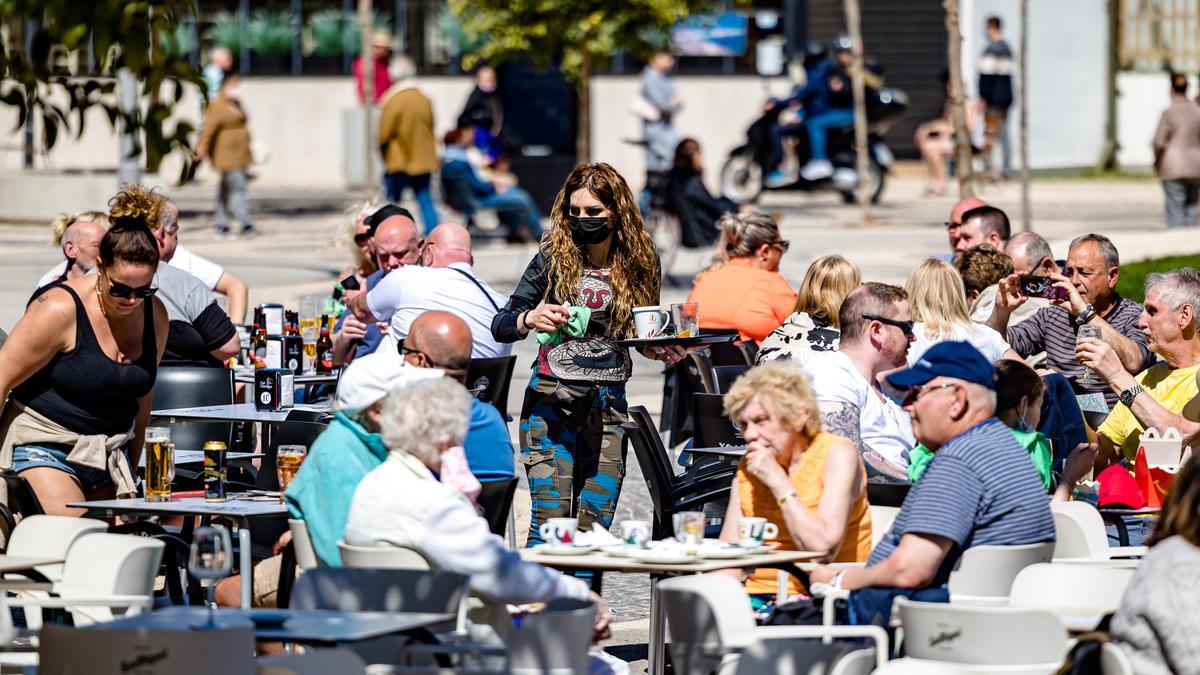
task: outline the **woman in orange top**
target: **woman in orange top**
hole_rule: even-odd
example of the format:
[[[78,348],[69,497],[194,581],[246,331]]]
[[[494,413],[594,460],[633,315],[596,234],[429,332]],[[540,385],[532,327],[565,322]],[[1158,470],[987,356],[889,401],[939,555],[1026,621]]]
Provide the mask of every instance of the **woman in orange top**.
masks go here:
[[[748,447],[735,476],[721,539],[738,542],[742,517],[763,517],[778,527],[778,536],[770,540],[784,550],[820,551],[822,561],[845,562],[866,562],[871,546],[871,521],[866,495],[866,475],[857,447],[848,439],[822,432],[818,408],[806,375],[795,365],[784,362],[759,365],[738,379],[725,398],[725,413],[740,426]],[[745,583],[750,595],[773,595],[777,589],[777,571],[764,568],[751,574]],[[789,577],[789,596],[802,591],[795,579]]]
[[[788,249],[789,242],[780,238],[779,227],[770,216],[756,212],[724,215],[718,223],[722,231],[712,266],[698,277],[687,301],[699,303],[699,320],[701,329],[738,329],[741,338],[761,342],[790,316],[797,299],[797,294],[778,270],[782,256]]]

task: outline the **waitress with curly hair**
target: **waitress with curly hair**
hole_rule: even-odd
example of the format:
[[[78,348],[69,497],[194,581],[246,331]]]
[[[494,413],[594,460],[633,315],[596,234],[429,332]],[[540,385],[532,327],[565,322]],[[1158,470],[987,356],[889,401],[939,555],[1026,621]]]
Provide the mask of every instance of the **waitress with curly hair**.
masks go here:
[[[98,273],[52,286],[35,296],[0,351],[0,400],[9,397],[0,420],[0,469],[15,471],[29,482],[46,512],[55,515],[82,515],[82,510],[65,507],[69,503],[89,499],[133,495],[135,488],[130,467],[138,464],[151,407],[151,393],[168,334],[168,312],[156,297],[155,275],[159,261],[158,245],[152,231],[158,225],[164,197],[140,186],[127,186],[110,201],[109,228],[99,244]]]
[[[532,501],[532,518],[528,545],[542,542],[538,528],[550,518],[578,516],[580,530],[590,530],[593,523],[610,527],[625,471],[626,447],[622,425],[627,419],[625,385],[633,370],[628,350],[616,341],[635,336],[633,308],[658,304],[661,280],[656,249],[642,222],[634,197],[622,176],[607,163],[577,165],[554,202],[550,228],[505,308],[495,315],[491,329],[497,341],[512,343],[534,332],[557,334],[539,347],[532,377],[524,397],[520,424],[521,460],[526,467]],[[683,358],[687,352],[675,346],[646,348],[642,355],[671,364]],[[591,317],[584,327],[578,318],[568,327],[573,308],[587,308]]]

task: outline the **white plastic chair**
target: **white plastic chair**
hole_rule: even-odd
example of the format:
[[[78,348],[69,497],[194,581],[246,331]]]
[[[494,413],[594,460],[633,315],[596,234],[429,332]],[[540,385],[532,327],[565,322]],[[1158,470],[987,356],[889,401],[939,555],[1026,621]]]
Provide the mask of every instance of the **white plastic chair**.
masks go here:
[[[1029,566],[1020,572],[1013,581],[1009,604],[1015,607],[1046,609],[1090,615],[1103,615],[1116,610],[1135,570],[1135,568],[1064,563],[1043,563]]]
[[[115,614],[136,613],[153,605],[154,584],[165,545],[159,540],[139,536],[103,533],[92,533],[79,538],[67,553],[61,581],[54,585],[51,598],[11,598],[8,604],[29,609],[46,608],[64,608],[71,613],[75,627],[113,620]]]
[[[871,548],[873,549],[879,542],[890,528],[899,512],[899,507],[875,505],[869,505],[869,509],[871,517],[872,535]]]
[[[1101,658],[1101,669],[1102,675],[1134,675],[1133,669],[1127,657],[1122,651],[1118,645],[1110,642],[1102,645]]]
[[[23,518],[12,531],[6,551],[8,555],[38,558],[65,560],[70,547],[81,537],[90,533],[105,532],[108,524],[101,520],[66,516],[32,515]],[[16,593],[18,597],[49,598],[49,591],[62,578],[64,563],[37,566],[33,569],[46,578],[46,582],[29,580],[26,575],[19,573],[10,573],[3,575],[5,589]],[[28,627],[35,629],[41,626],[41,612],[30,612],[26,618]]]
[[[1050,562],[1055,545],[1053,541],[1033,544],[1006,546],[975,546],[964,551],[948,581],[951,603],[993,606],[1002,606],[1008,603],[1008,598],[1014,580],[1020,571],[1032,564]]]
[[[397,546],[366,547],[347,544],[343,541],[339,541],[338,546],[343,566],[348,567],[387,569],[413,569],[424,570],[431,569],[431,565],[421,553],[413,549]]]
[[[1090,504],[1082,501],[1051,502],[1056,534],[1056,544],[1053,558],[1055,562],[1064,561],[1074,562],[1079,561],[1108,562],[1117,559],[1144,556],[1147,548],[1143,546],[1117,547],[1110,547],[1103,520],[1098,510]]]
[[[366,665],[360,657],[351,651],[344,649],[314,649],[301,654],[289,654],[261,657],[256,660],[256,675],[327,675],[331,674],[346,675],[360,675],[366,672]]]
[[[1068,648],[1068,631],[1055,616],[1047,611],[1010,607],[986,607],[940,603],[914,602],[902,597],[894,600],[905,634],[906,662],[923,664],[933,662],[961,664],[960,672],[1053,673],[1062,662]]]
[[[882,666],[888,657],[887,634],[879,626],[780,626],[760,627],[755,624],[748,597],[743,586],[735,579],[725,574],[704,574],[663,580],[656,585],[666,613],[671,639],[672,660],[677,674],[684,675],[708,674],[731,675],[736,672],[806,672],[815,663],[834,658],[834,646],[821,643],[817,638],[832,637],[870,638],[876,642],[872,666]],[[810,640],[801,646],[797,640]],[[765,645],[776,640],[781,644]]]
[[[320,563],[311,540],[305,521],[297,519],[288,519],[289,530],[292,532],[293,546],[297,565],[301,572],[317,567]]]
[[[513,675],[588,675],[588,650],[592,641],[596,613],[597,609],[593,601],[561,598],[549,602],[542,611],[523,616],[519,626],[509,620],[499,632],[508,653],[509,672]]]
[[[113,629],[85,629],[48,625],[41,629],[37,672],[41,675],[118,675],[135,672],[141,675],[210,675],[215,672],[224,675],[254,675],[254,630],[249,626],[197,631],[183,627],[179,630]]]

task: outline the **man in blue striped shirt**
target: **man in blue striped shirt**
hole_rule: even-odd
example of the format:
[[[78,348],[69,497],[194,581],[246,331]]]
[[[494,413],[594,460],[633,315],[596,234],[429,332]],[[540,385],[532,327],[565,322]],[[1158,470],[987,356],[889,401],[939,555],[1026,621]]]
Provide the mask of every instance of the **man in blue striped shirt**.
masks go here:
[[[1008,428],[995,417],[994,367],[973,347],[964,342],[944,342],[928,350],[914,366],[886,377],[890,386],[907,392],[904,408],[911,415],[915,437],[935,454],[928,468],[908,494],[892,526],[870,555],[867,566],[838,572],[823,568],[812,571],[811,580],[850,590],[849,621],[856,624],[878,623],[887,626],[893,597],[900,595],[924,601],[948,601],[946,583],[963,550],[977,545],[1016,545],[1052,541],[1055,533],[1048,500],[1028,452],[1017,443]]]

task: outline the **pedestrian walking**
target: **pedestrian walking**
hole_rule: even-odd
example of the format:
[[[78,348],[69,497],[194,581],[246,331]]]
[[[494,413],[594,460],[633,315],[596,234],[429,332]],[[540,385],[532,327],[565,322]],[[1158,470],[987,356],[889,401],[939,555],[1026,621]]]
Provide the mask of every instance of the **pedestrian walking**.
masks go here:
[[[1171,103],[1161,116],[1153,141],[1156,171],[1163,185],[1167,222],[1169,227],[1184,227],[1196,224],[1197,204],[1200,200],[1200,107],[1187,97],[1188,79],[1183,73],[1174,73],[1171,78]]]
[[[230,236],[230,206],[234,216],[241,224],[240,237],[255,236],[246,201],[247,171],[253,160],[246,114],[240,102],[240,77],[234,70],[227,70],[223,75],[218,95],[206,108],[201,135],[193,160],[197,163],[207,159],[221,175],[216,204],[216,233],[221,236]]]
[[[382,99],[378,138],[386,168],[385,185],[389,203],[400,204],[405,189],[412,189],[419,204],[425,232],[429,232],[439,224],[430,186],[432,172],[438,167],[432,102],[415,86],[415,65],[409,57],[401,56],[393,60],[390,70],[395,80]]]
[[[999,139],[1002,157],[1001,174],[1006,181],[1011,176],[1011,152],[1007,124],[1008,112],[1014,101],[1012,77],[1013,67],[1013,52],[1003,36],[1001,19],[997,16],[991,16],[986,21],[985,31],[988,43],[980,59],[978,88],[980,97],[985,102],[985,124],[988,148],[984,155],[986,170],[994,175],[991,154],[992,144]]]

